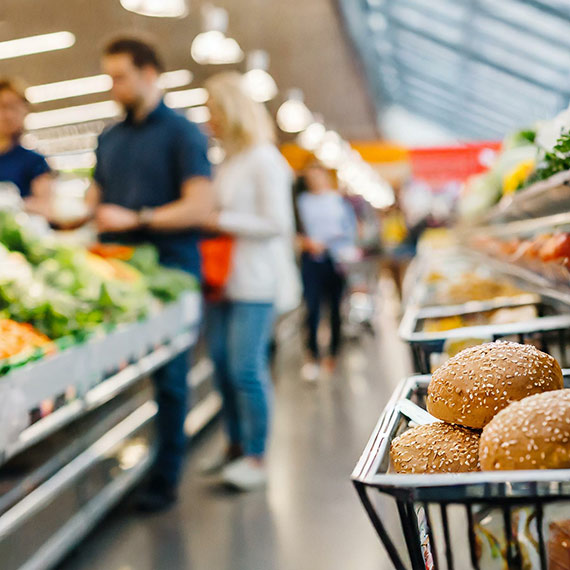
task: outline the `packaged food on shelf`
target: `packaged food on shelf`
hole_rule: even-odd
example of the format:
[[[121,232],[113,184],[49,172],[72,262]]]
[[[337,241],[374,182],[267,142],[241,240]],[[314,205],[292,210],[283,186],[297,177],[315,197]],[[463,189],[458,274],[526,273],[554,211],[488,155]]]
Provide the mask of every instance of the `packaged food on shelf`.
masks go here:
[[[517,307],[505,307],[493,310],[441,317],[431,318],[426,318],[421,329],[425,332],[441,332],[448,331],[464,327],[505,324],[529,321],[538,317],[538,312],[535,305],[529,305]]]

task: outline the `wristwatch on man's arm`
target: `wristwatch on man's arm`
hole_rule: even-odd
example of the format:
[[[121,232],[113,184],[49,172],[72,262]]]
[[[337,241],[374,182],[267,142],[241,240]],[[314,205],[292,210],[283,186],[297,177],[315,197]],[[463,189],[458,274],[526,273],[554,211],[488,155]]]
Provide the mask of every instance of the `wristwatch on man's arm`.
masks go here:
[[[142,208],[138,213],[139,227],[144,228],[149,227],[153,219],[154,211],[152,208]]]

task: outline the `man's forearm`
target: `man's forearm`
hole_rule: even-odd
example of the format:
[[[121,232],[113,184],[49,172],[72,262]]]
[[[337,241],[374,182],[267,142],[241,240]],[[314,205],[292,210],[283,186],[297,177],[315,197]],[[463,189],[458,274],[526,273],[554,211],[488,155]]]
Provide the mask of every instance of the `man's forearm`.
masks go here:
[[[162,231],[183,230],[203,226],[214,209],[209,204],[197,205],[183,199],[165,205],[152,210],[147,227],[153,230]]]

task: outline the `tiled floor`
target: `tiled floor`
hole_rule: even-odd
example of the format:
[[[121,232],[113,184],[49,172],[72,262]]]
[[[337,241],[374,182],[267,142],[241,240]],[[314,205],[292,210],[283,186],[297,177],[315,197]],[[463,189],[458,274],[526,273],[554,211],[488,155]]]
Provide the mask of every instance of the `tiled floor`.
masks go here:
[[[341,365],[335,376],[308,387],[299,378],[301,355],[299,339],[293,339],[281,347],[276,372],[276,406],[270,457],[270,488],[265,492],[243,495],[230,493],[198,474],[198,463],[222,443],[220,426],[214,426],[196,442],[188,460],[180,504],[168,514],[140,519],[125,503],[108,517],[61,566],[60,570],[382,570],[390,568],[386,555],[360,505],[349,479],[350,474],[394,385],[406,371],[404,367],[405,358],[395,333],[393,304],[385,302],[381,304],[379,332],[376,337],[367,335],[346,345]],[[390,298],[389,283],[383,293]]]

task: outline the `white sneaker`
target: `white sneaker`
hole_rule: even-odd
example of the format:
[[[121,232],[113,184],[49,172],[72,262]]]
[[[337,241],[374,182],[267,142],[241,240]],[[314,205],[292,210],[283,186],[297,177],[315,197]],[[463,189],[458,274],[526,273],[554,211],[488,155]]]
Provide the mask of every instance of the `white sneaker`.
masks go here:
[[[224,468],[222,475],[223,482],[241,491],[251,491],[263,488],[267,485],[267,473],[265,467],[255,465],[250,458],[244,457],[233,462]]]
[[[313,362],[308,362],[301,368],[301,375],[303,379],[307,382],[315,382],[319,379],[320,373],[320,367],[317,363]]]

